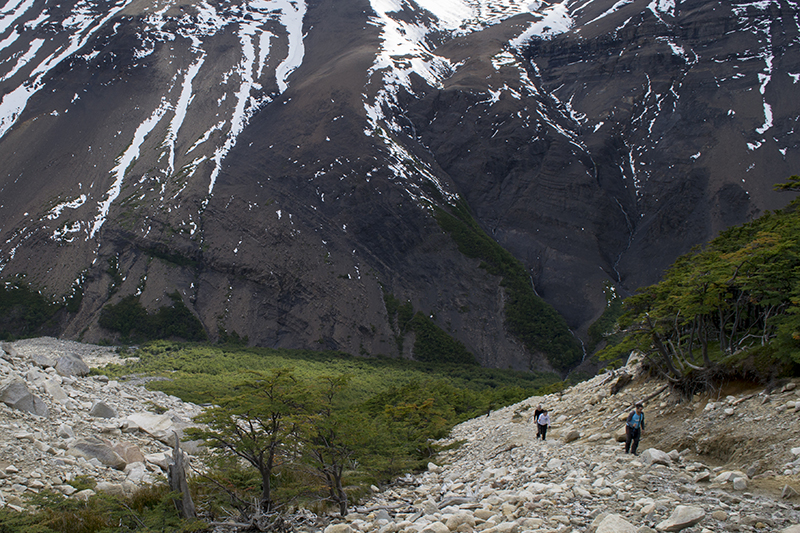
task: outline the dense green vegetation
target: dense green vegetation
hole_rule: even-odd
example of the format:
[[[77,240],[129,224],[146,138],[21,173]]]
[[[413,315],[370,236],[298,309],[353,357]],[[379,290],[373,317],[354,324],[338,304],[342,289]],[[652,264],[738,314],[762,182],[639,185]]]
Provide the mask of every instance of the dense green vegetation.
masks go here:
[[[384,299],[390,324],[393,329],[399,352],[403,352],[403,340],[405,335],[412,331],[416,334],[412,353],[415,359],[422,362],[443,363],[456,363],[470,365],[478,365],[477,361],[461,342],[452,337],[439,327],[427,316],[419,312],[415,313],[411,302],[407,301],[402,303],[390,293],[384,293]]]
[[[766,214],[755,221],[726,230],[702,249],[698,248],[678,259],[659,283],[639,290],[637,294],[625,300],[625,311],[618,323],[623,334],[620,343],[605,349],[602,358],[614,358],[638,350],[651,368],[686,392],[691,393],[730,373],[762,380],[772,378],[775,373],[795,371],[800,362],[800,202],[796,200],[783,210]],[[797,191],[800,177],[794,176],[780,189]]]
[[[506,324],[511,332],[521,340],[531,352],[543,352],[553,367],[563,371],[572,367],[582,359],[581,347],[570,331],[564,319],[549,305],[535,294],[529,274],[521,262],[487,235],[477,224],[465,205],[458,203],[449,213],[441,209],[435,210],[438,224],[453,237],[459,249],[465,256],[482,260],[481,266],[494,275],[500,276],[507,295],[504,311]]]
[[[189,341],[202,341],[207,339],[207,334],[202,324],[196,316],[186,307],[178,293],[174,292],[168,295],[173,303],[160,308],[154,313],[148,313],[141,304],[138,296],[129,295],[116,304],[108,304],[102,310],[98,321],[99,325],[107,330],[120,333],[122,343],[140,342],[153,339],[178,338]]]
[[[18,512],[8,507],[0,508],[0,533],[111,533],[123,531],[185,533],[207,531],[205,522],[198,520],[184,520],[177,514],[173,501],[174,495],[164,483],[141,488],[129,497],[112,496],[100,493],[85,501],[65,497],[58,493],[47,491],[28,495],[28,503],[32,510],[28,512]]]
[[[190,344],[156,341],[135,351],[138,361],[122,366],[107,367],[103,372],[120,379],[127,374],[161,376],[169,379],[150,382],[148,386],[193,402],[210,405],[200,419],[208,429],[192,435],[206,440],[215,452],[212,462],[216,467],[208,477],[231,494],[225,499],[228,505],[240,505],[244,511],[255,500],[264,512],[273,512],[298,502],[318,509],[330,504],[342,512],[372,484],[384,482],[397,474],[423,466],[437,449],[432,439],[444,437],[453,424],[525,398],[558,380],[556,375],[489,369],[479,367],[384,358],[358,358],[342,353]],[[221,497],[198,478],[197,496],[215,501]],[[235,455],[250,467],[243,470],[242,462],[230,461]],[[214,504],[205,502],[203,508],[213,508]]]
[[[380,357],[371,358],[355,357],[341,352],[277,349],[154,341],[141,347],[135,354],[140,360],[121,367],[109,366],[103,371],[113,377],[135,374],[169,377],[168,380],[151,382],[149,386],[192,402],[200,404],[213,402],[216,397],[216,390],[238,382],[243,374],[251,371],[266,372],[289,367],[299,380],[314,379],[323,375],[347,375],[351,377],[348,395],[355,401],[364,401],[379,393],[415,382],[419,383],[444,381],[457,388],[473,391],[484,397],[477,409],[478,411],[494,402],[498,404],[513,391],[515,396],[521,398],[558,380],[554,374],[536,373],[485,368],[458,364],[413,361]]]
[[[34,336],[53,334],[58,328],[57,322],[60,311],[75,312],[79,305],[82,294],[79,290],[75,290],[70,296],[59,301],[52,301],[41,293],[35,290],[22,280],[15,279],[5,281],[0,287],[0,340],[7,340]]]

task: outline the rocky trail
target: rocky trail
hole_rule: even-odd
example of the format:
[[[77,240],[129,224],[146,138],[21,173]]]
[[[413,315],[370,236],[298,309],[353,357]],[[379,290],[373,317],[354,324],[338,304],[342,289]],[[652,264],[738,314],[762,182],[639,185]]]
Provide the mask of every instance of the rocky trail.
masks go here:
[[[638,366],[632,365],[614,374],[601,375],[559,393],[527,400],[458,425],[441,444],[447,447],[425,472],[403,477],[359,503],[346,518],[302,514],[290,530],[332,533],[437,533],[482,531],[487,533],[614,532],[682,531],[696,533],[739,531],[800,533],[800,396],[796,381],[786,380],[767,389],[732,385],[716,394],[699,396],[688,402],[677,402],[659,383],[637,376]],[[127,492],[165,472],[173,432],[180,433],[200,408],[136,384],[83,375],[90,365],[100,366],[115,359],[114,349],[45,338],[3,344],[0,364],[0,506],[22,509],[24,493],[53,488],[73,497],[87,497],[92,490],[76,491],[68,482],[85,475],[99,482],[94,490]],[[646,399],[647,426],[637,456],[624,454],[621,440],[623,420],[634,401]],[[549,408],[553,422],[546,441],[537,440],[531,418],[538,403]],[[634,378],[616,393],[623,373]]]
[[[380,492],[346,520],[328,527],[326,533],[376,532],[437,533],[481,531],[490,533],[559,532],[634,533],[683,530],[688,533],[748,531],[800,533],[800,426],[797,422],[800,405],[797,384],[789,380],[776,389],[745,389],[733,394],[702,395],[686,403],[670,397],[662,384],[635,377],[639,367],[631,365],[617,374],[600,375],[558,394],[533,398],[458,425],[441,444],[454,447],[440,456],[425,473],[400,479],[394,487]],[[647,426],[637,456],[624,453],[624,420],[634,402],[646,399]],[[537,439],[532,415],[539,403],[549,409],[553,423],[545,442]],[[625,379],[623,373],[634,379],[615,395],[610,391]]]

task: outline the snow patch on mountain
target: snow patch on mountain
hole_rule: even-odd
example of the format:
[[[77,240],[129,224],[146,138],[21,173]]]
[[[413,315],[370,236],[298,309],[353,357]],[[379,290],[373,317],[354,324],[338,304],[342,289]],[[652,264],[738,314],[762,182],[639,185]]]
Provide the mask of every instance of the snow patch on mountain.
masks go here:
[[[29,73],[26,80],[13,90],[3,96],[0,106],[0,140],[13,127],[31,97],[44,87],[44,79],[61,63],[83,47],[103,26],[129,4],[130,0],[114,4],[107,12],[95,13],[95,5],[90,2],[80,2],[74,7],[71,16],[60,23],[64,32],[69,34],[68,42],[59,46],[54,53],[39,58],[42,48],[37,48],[27,63],[32,65],[38,59],[38,63]],[[0,17],[0,35],[21,18],[33,5],[33,1],[29,0],[13,7],[7,16]],[[15,30],[11,36],[19,35]],[[33,40],[29,52],[33,46]],[[7,47],[12,43],[8,42]]]

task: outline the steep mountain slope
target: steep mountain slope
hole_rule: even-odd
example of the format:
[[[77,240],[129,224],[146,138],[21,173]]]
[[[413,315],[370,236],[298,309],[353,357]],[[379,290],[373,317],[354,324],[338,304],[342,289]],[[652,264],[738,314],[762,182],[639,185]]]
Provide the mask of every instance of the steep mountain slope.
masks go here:
[[[465,345],[486,366],[547,369],[547,363],[508,333],[503,314],[506,295],[499,280],[462,253],[434,219],[434,210],[465,201],[482,228],[523,262],[539,295],[553,305],[579,334],[603,311],[602,281],[611,281],[623,292],[654,281],[674,257],[726,227],[784,202],[770,188],[799,167],[797,142],[800,10],[795,2],[777,0],[740,4],[699,1],[577,1],[447,0],[185,1],[121,0],[114,2],[11,0],[0,11],[0,263],[3,277],[21,275],[49,296],[62,297],[79,287],[84,292],[79,311],[63,318],[62,335],[94,341],[111,335],[96,324],[102,308],[132,294],[153,311],[175,290],[212,336],[234,331],[263,346],[339,348],[354,353],[409,354],[413,344],[387,313],[384,293],[406,300]]]

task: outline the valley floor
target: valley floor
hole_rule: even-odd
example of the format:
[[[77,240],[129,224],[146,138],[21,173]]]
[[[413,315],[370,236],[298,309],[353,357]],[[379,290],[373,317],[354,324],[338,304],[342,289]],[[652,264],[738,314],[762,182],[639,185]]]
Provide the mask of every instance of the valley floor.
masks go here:
[[[617,395],[610,392],[621,371],[596,377],[557,394],[532,398],[458,425],[441,444],[447,448],[422,474],[405,476],[378,490],[344,519],[306,514],[294,518],[292,531],[336,533],[443,533],[456,532],[512,533],[585,532],[645,533],[655,530],[703,533],[736,531],[800,533],[800,386],[788,380],[769,390],[734,384],[714,396],[698,396],[690,402],[675,402],[660,383],[637,377]],[[115,359],[112,349],[50,339],[34,339],[5,345],[0,362],[4,375],[25,382],[49,408],[49,417],[40,417],[0,405],[0,505],[20,506],[22,493],[49,488],[71,490],[65,482],[78,476],[92,476],[108,490],[127,490],[128,484],[145,482],[163,473],[169,446],[158,439],[155,431],[146,432],[142,410],[155,403],[167,410],[163,419],[188,421],[200,408],[127,382],[119,383],[96,376],[60,378],[50,366],[44,370],[32,361],[35,355],[56,359],[64,353],[76,353],[95,366]],[[72,454],[73,443],[97,436],[118,443],[124,441],[140,451],[141,458],[127,462],[140,467],[117,470]],[[645,404],[647,426],[637,456],[623,454],[621,439],[624,418],[635,401],[651,397]],[[536,440],[532,414],[539,403],[549,408],[553,422],[546,441]],[[90,414],[99,400],[116,411],[117,418],[102,418]],[[234,527],[218,526],[217,531],[234,531]],[[623,368],[635,377],[638,367]]]
[[[703,396],[686,403],[675,403],[664,391],[646,404],[647,426],[637,456],[623,454],[623,420],[633,403],[657,393],[664,385],[638,378],[616,395],[609,394],[616,377],[609,374],[596,377],[558,394],[534,398],[458,425],[443,445],[458,445],[443,454],[420,476],[407,476],[342,521],[327,528],[327,533],[358,531],[444,533],[448,531],[521,532],[615,532],[684,531],[688,533],[742,531],[800,532],[800,440],[796,408],[800,401],[792,381],[775,390],[753,389],[729,391],[714,397]],[[532,415],[538,403],[548,408],[554,421],[546,441],[537,440]]]

